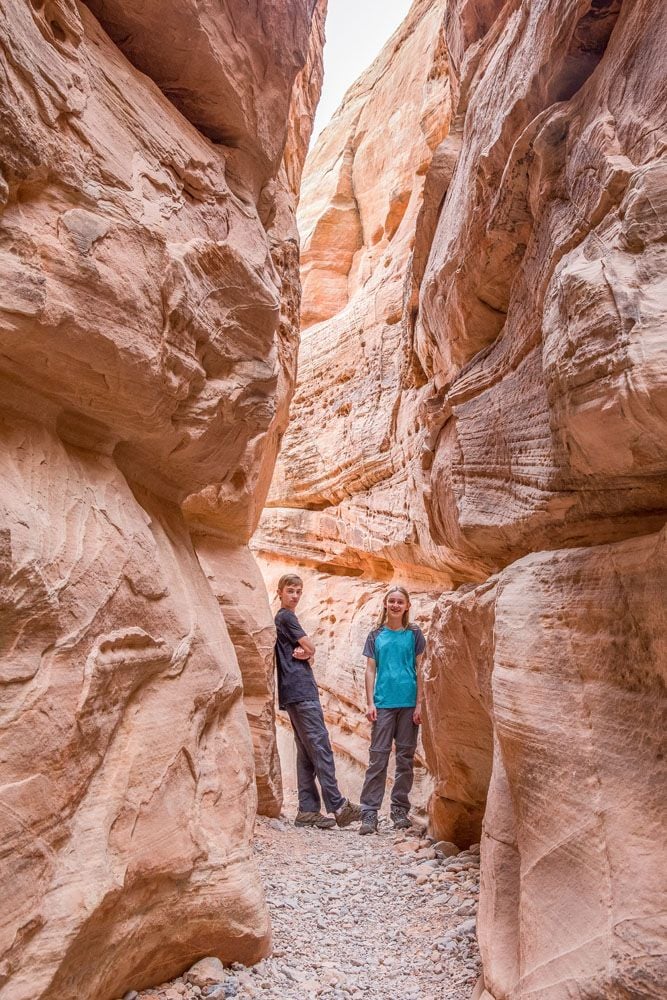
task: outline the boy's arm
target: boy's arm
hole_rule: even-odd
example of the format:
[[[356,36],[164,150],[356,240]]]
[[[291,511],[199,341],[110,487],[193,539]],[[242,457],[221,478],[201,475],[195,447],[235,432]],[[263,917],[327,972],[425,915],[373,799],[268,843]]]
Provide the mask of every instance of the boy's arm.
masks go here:
[[[423,688],[423,673],[421,668],[424,654],[422,653],[416,656],[417,695],[417,699],[415,709],[413,713],[413,722],[417,725],[421,724],[422,718]]]
[[[294,645],[292,654],[295,659],[306,660],[315,655],[315,646],[311,639],[304,631],[296,615],[292,611],[288,611],[282,614],[282,623],[285,635]]]
[[[293,652],[293,656],[298,659],[306,660],[314,656],[316,648],[311,639],[307,635],[302,637],[298,640],[298,644]]]
[[[375,659],[371,657],[366,658],[367,664],[365,674],[365,687],[367,704],[366,717],[372,722],[377,721],[377,710],[374,703],[374,691],[376,672],[376,663]]]

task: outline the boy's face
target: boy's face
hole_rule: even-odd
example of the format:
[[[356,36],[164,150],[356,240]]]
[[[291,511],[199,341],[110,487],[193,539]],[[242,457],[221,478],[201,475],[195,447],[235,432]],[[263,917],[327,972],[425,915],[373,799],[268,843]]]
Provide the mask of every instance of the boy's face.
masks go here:
[[[286,584],[278,593],[283,608],[294,610],[298,604],[301,597],[303,588],[301,584]]]

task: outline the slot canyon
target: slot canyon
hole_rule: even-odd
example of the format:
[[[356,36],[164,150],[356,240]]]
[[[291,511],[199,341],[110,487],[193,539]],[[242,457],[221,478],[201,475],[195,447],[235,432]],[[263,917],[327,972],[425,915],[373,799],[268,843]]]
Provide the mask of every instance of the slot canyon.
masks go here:
[[[0,0],[0,212],[0,1000],[96,1000],[262,996],[301,1000],[637,1000],[664,997],[667,981],[665,906],[667,602],[667,6],[659,0],[417,0],[311,145],[323,79],[328,0],[142,0]],[[416,836],[356,838],[353,831],[292,830],[293,742],[289,720],[275,703],[275,585],[289,571],[304,579],[299,618],[317,648],[313,667],[342,785],[357,802],[370,752],[362,648],[390,585],[410,590],[412,619],[426,634],[423,719],[412,798]],[[343,915],[339,933],[351,935],[359,919],[340,897],[352,892],[360,909],[394,905],[396,921],[376,919],[410,978],[411,953],[432,953],[436,976],[394,988],[358,957],[347,970],[253,987],[253,969],[276,969],[301,903],[281,879],[289,862],[315,884],[299,946],[305,953]],[[450,886],[451,935],[434,948],[448,883],[445,851],[468,896]],[[450,984],[444,956],[469,916],[461,977]],[[357,870],[376,863],[378,899],[366,902]]]

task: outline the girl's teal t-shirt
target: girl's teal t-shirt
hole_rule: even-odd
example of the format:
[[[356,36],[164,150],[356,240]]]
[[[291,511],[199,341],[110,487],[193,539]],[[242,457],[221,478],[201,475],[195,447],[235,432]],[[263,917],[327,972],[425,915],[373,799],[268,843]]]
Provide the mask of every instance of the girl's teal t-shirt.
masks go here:
[[[415,707],[417,698],[416,656],[425,650],[425,640],[422,632],[416,625],[395,631],[384,626],[370,633],[364,647],[363,655],[373,658],[376,663],[376,673],[374,699],[376,708],[394,708]]]

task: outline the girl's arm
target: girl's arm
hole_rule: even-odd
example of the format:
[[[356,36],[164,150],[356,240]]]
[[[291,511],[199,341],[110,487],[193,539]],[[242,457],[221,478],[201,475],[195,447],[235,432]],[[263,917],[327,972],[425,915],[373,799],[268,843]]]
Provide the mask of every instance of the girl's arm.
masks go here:
[[[422,718],[423,679],[422,667],[423,653],[416,656],[417,695],[417,700],[414,712],[413,713],[413,722],[417,725],[421,724]]]
[[[368,656],[366,659],[367,664],[365,674],[365,687],[367,704],[366,717],[372,722],[377,721],[377,710],[374,703],[374,691],[376,672],[376,660]]]

